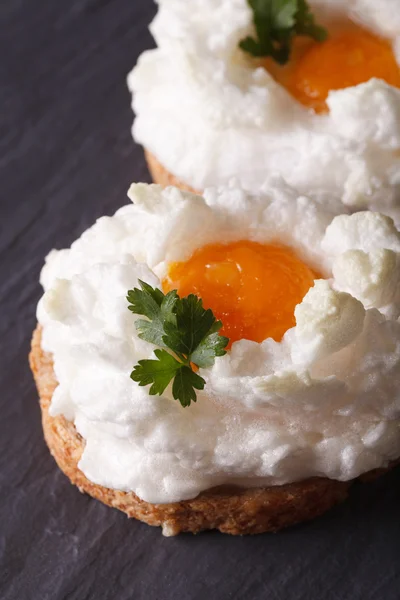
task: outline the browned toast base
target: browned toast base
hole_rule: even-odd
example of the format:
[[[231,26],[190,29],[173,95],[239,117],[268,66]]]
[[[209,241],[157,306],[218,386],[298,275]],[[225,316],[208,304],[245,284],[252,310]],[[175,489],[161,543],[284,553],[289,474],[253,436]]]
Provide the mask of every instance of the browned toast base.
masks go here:
[[[74,425],[62,416],[51,417],[48,411],[53,392],[57,385],[51,356],[41,349],[41,331],[39,326],[34,332],[30,357],[30,363],[39,393],[43,427],[46,442],[59,467],[78,488],[108,505],[125,512],[129,517],[133,517],[154,526],[162,526],[164,535],[174,535],[180,532],[191,532],[195,533],[208,529],[218,529],[222,532],[232,534],[253,534],[270,531],[275,531],[318,516],[346,498],[352,482],[341,482],[323,478],[314,478],[288,485],[251,489],[241,489],[225,486],[202,492],[194,499],[168,504],[152,504],[142,500],[132,492],[128,493],[106,488],[90,482],[79,469],[78,464],[84,448],[84,440],[77,432]]]
[[[164,187],[173,186],[177,187],[182,190],[191,192],[195,193],[199,193],[187,184],[186,184],[181,181],[176,177],[169,172],[150,152],[145,149],[145,156],[148,167],[154,183],[162,185]]]

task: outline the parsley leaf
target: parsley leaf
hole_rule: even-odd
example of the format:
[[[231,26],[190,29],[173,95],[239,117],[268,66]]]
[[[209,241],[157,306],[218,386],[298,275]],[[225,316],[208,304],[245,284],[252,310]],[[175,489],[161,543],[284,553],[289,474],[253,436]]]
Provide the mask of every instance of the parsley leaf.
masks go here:
[[[151,384],[150,395],[162,395],[168,385],[175,376],[177,372],[181,369],[181,363],[165,350],[156,349],[154,353],[158,360],[140,360],[131,373],[131,377],[134,381],[138,382],[140,386],[145,386]]]
[[[249,5],[253,12],[253,21],[256,33],[256,38],[249,36],[242,40],[239,45],[244,51],[256,57],[265,57],[270,56],[277,62],[283,65],[289,60],[293,38],[297,35],[308,36],[317,41],[324,41],[327,37],[326,29],[316,24],[314,16],[311,11],[306,0],[247,0]]]
[[[192,362],[201,368],[207,368],[213,366],[216,357],[222,356],[226,353],[225,348],[229,340],[229,339],[217,333],[212,333],[203,339],[191,356]]]
[[[166,334],[163,338],[163,342],[173,351],[187,355],[191,354],[209,332],[216,320],[211,310],[204,310],[201,299],[191,293],[189,296],[180,300],[176,306],[176,319],[175,323],[169,322],[165,324],[165,330]]]
[[[185,407],[190,406],[191,402],[196,402],[197,400],[195,389],[202,390],[205,384],[205,380],[197,374],[188,366],[182,366],[176,373],[173,385],[172,391],[174,399],[179,400],[182,406]]]
[[[162,348],[154,351],[156,359],[140,360],[131,373],[131,378],[141,386],[151,385],[149,395],[163,394],[167,386],[173,381],[172,390],[173,396],[184,408],[197,400],[196,391],[204,388],[205,380],[196,373],[194,367],[207,368],[213,365],[216,357],[224,356],[229,339],[218,334],[223,324],[215,318],[210,309],[205,309],[201,299],[192,294],[181,299],[174,290],[165,295],[161,290],[152,287],[139,279],[140,288],[127,291],[128,309],[135,314],[142,315],[147,319],[138,319],[135,324],[140,338]]]
[[[176,320],[174,313],[174,309],[178,298],[176,292],[172,291],[165,295],[157,288],[153,289],[150,285],[140,280],[138,281],[142,289],[140,290],[136,288],[128,291],[127,299],[129,303],[128,307],[133,313],[146,316],[149,320],[140,319],[136,321],[136,328],[141,339],[161,347],[168,347],[163,343],[164,329],[164,323],[170,322],[174,323]]]
[[[137,314],[144,315],[151,319],[158,313],[164,297],[160,289],[154,289],[148,284],[140,280],[139,281],[141,290],[136,288],[128,291],[127,299],[130,305],[128,309]]]

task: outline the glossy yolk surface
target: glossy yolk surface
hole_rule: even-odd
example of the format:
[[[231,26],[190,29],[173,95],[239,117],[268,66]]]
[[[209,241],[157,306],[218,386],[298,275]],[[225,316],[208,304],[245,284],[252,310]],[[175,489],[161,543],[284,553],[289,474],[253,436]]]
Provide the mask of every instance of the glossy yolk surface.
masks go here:
[[[367,81],[374,77],[382,79],[392,86],[400,87],[400,70],[389,42],[358,27],[347,31],[332,33],[324,43],[313,43],[296,62],[288,75],[286,82],[282,82],[292,94],[303,104],[314,109],[318,112],[327,112],[328,108],[325,101],[330,90],[341,89],[359,84]]]
[[[168,274],[163,283],[164,293],[176,288],[180,297],[193,293],[202,298],[204,307],[212,309],[216,317],[223,322],[222,334],[230,338],[230,344],[234,341],[244,338],[259,342],[270,336],[279,342],[287,330],[295,325],[294,308],[301,301],[314,282],[316,274],[287,247],[271,244],[265,245],[249,241],[240,241],[227,244],[214,244],[198,249],[187,262],[170,263]]]

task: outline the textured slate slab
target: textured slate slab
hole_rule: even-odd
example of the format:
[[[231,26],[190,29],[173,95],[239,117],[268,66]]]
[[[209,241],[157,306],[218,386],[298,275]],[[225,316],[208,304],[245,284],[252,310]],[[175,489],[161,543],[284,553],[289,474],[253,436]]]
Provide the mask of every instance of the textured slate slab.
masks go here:
[[[126,201],[126,190],[132,180],[149,180],[140,148],[132,145],[130,134],[131,116],[125,76],[142,50],[152,44],[146,28],[155,8],[148,0],[0,0],[0,163],[1,167],[0,284],[1,417],[0,422],[0,596],[1,600],[167,599],[220,600],[226,598],[282,600],[396,600],[400,599],[400,472],[367,487],[357,487],[351,501],[317,521],[280,534],[236,539],[214,533],[165,539],[158,530],[133,521],[77,492],[57,469],[43,442],[35,389],[27,365],[30,335],[35,323],[35,305],[41,293],[37,280],[45,254],[53,247],[67,246],[100,215],[111,214]]]

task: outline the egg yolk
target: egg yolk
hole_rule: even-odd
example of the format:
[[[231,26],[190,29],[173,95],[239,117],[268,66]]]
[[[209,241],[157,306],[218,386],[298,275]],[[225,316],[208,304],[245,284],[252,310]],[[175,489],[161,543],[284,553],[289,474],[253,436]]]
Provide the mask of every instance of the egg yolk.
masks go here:
[[[185,262],[170,263],[166,279],[162,280],[164,293],[176,288],[180,296],[186,296],[193,292],[202,298],[204,307],[213,309],[214,315],[224,323],[220,334],[230,337],[230,343],[243,338],[259,342],[269,337],[279,342],[287,330],[295,325],[294,309],[312,286],[317,275],[305,264],[301,261],[291,249],[283,246],[272,244],[265,245],[249,241],[240,241],[232,243],[208,245],[199,249]]]
[[[329,91],[357,85],[374,78],[379,78],[396,87],[400,87],[400,70],[389,42],[357,27],[350,30],[332,34],[324,43],[312,43],[295,64],[284,84],[291,93],[295,97],[304,105],[311,108],[320,113],[329,111],[325,102]]]

